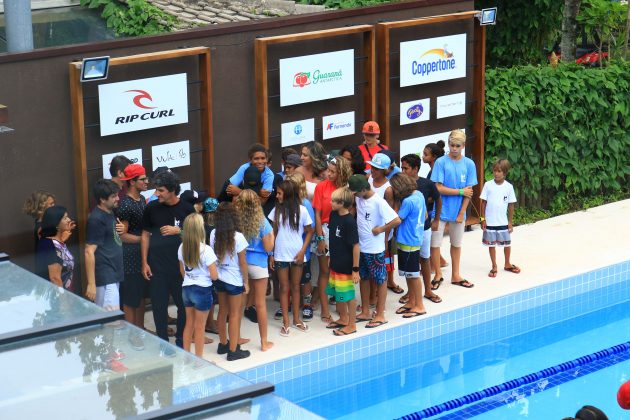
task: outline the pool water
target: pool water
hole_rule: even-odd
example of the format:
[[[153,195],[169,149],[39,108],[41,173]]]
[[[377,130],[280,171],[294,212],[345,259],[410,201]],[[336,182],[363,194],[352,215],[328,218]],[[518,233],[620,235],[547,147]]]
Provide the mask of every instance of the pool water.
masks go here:
[[[397,418],[548,367],[628,341],[630,332],[630,301],[520,334],[487,341],[470,347],[456,345],[460,338],[494,330],[494,336],[501,336],[502,320],[496,320],[460,330],[428,340],[288,381],[277,385],[276,393],[325,418],[358,419],[373,418]],[[453,343],[451,351],[436,355],[428,349],[435,348],[435,341],[442,343]],[[494,411],[485,413],[486,418],[510,418],[519,416],[517,411],[497,415]],[[602,393],[615,395],[620,379],[616,378],[608,389],[602,386]],[[571,397],[571,403],[559,417],[575,414],[577,402]],[[517,319],[528,314],[518,313],[510,316]],[[547,305],[551,311],[559,302]],[[541,417],[529,415],[529,418],[557,418],[545,416]],[[534,401],[529,403],[529,411],[533,410]],[[537,398],[548,398],[543,392]],[[562,395],[572,395],[565,390]],[[557,406],[557,401],[548,403]],[[567,388],[574,385],[564,384]]]

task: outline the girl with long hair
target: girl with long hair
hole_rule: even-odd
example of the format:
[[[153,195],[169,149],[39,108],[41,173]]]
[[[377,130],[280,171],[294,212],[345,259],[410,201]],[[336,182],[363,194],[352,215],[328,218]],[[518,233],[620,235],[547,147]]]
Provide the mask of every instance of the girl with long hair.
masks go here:
[[[203,217],[197,213],[192,213],[185,218],[182,233],[182,243],[178,250],[178,257],[180,264],[180,272],[183,278],[182,291],[182,296],[186,314],[186,322],[183,334],[183,346],[186,351],[190,351],[191,344],[194,335],[195,353],[198,357],[203,357],[203,353],[206,323],[209,312],[213,305],[212,290],[212,282],[218,280],[217,258],[212,248],[205,244],[205,231]]]
[[[258,194],[251,190],[244,190],[234,199],[234,205],[240,216],[242,232],[249,245],[246,250],[246,259],[248,266],[248,275],[253,291],[261,342],[261,350],[265,351],[273,347],[273,343],[267,340],[267,330],[268,324],[267,319],[266,292],[269,278],[268,265],[268,257],[273,250],[274,242],[274,236],[272,227],[264,215]]]
[[[365,161],[361,152],[358,146],[354,145],[347,145],[340,150],[339,154],[345,158],[350,162],[353,174],[358,174],[365,175]]]
[[[293,318],[293,326],[297,331],[306,332],[310,329],[301,321],[299,308],[300,298],[300,283],[306,250],[310,244],[313,231],[312,224],[313,222],[306,208],[300,204],[300,197],[296,186],[293,182],[285,180],[277,186],[277,205],[268,216],[273,222],[274,234],[276,239],[274,253],[270,259],[270,263],[274,263],[280,285],[280,297],[283,320],[283,325],[280,332],[281,336],[288,336],[290,327],[288,313],[289,290],[291,291]]]
[[[215,228],[210,235],[210,244],[214,250],[219,262],[218,274],[220,279],[215,282],[215,286],[219,299],[219,311],[217,319],[219,334],[218,354],[227,354],[227,360],[231,361],[249,357],[250,351],[242,350],[239,343],[242,314],[243,294],[249,293],[248,271],[246,257],[246,250],[248,244],[243,234],[239,232],[240,228],[240,221],[237,210],[232,203],[224,202],[217,207],[215,219]],[[229,313],[230,322],[226,332],[226,325]]]
[[[434,143],[427,144],[423,150],[422,161],[430,166],[430,170],[425,178],[430,180],[436,160],[445,155],[445,143],[442,139]],[[432,290],[437,290],[440,286],[443,280],[442,276],[436,274],[435,278],[432,281]],[[448,266],[447,262],[440,253],[439,260],[440,269]],[[435,208],[430,214],[431,218],[435,218]],[[434,264],[431,258],[431,270],[435,272]]]
[[[73,291],[73,284],[74,260],[73,256],[65,243],[70,236],[75,224],[68,215],[66,208],[59,206],[53,206],[45,209],[41,222],[41,239],[39,240],[36,252],[36,270],[37,274],[58,286]]]
[[[331,204],[332,193],[337,189],[346,186],[349,178],[352,174],[352,170],[349,162],[344,158],[339,155],[328,160],[328,179],[318,184],[315,190],[313,201],[313,207],[315,211],[315,226],[317,246],[317,254],[319,265],[319,273],[317,286],[319,298],[321,305],[320,319],[327,324],[331,324],[332,320],[327,302],[326,288],[329,278],[329,231],[328,226],[332,209]]]
[[[43,216],[46,209],[55,205],[55,196],[51,193],[44,191],[35,191],[24,201],[22,212],[34,218],[34,240],[35,250],[37,250],[38,242],[40,238],[42,221]]]

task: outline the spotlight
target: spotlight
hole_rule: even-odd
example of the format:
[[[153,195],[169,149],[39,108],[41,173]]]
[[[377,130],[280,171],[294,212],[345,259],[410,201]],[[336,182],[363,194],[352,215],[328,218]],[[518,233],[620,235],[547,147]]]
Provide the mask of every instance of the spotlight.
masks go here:
[[[107,78],[108,72],[109,62],[110,56],[101,57],[87,58],[83,59],[81,70],[81,82],[84,82],[98,80],[103,80]]]
[[[477,14],[477,16],[480,20],[480,25],[495,25],[496,23],[497,7],[493,7],[493,8],[482,9],[480,14]]]

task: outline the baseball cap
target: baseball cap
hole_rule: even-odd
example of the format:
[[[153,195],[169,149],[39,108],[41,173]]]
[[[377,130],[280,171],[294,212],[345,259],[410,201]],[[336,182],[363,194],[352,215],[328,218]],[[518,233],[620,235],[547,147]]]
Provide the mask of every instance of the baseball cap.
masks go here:
[[[250,189],[257,193],[258,193],[262,187],[262,177],[261,173],[255,166],[251,165],[246,170],[243,176],[243,189]]]
[[[132,179],[146,174],[146,170],[145,169],[142,165],[138,164],[131,164],[127,166],[126,166],[124,170],[124,175],[126,176],[119,178],[123,181],[131,180]]]
[[[206,213],[212,213],[216,211],[218,207],[219,203],[217,199],[212,197],[207,197],[203,204],[203,212]]]
[[[360,192],[370,188],[370,185],[365,176],[360,174],[355,174],[350,177],[348,183],[349,189],[353,192]]]
[[[203,193],[204,192],[199,192],[192,190],[187,190],[183,192],[179,196],[181,200],[188,202],[191,204],[195,204],[203,202],[207,198],[207,194]]]
[[[620,407],[626,410],[630,410],[630,381],[628,381],[623,384],[620,387],[617,394],[617,400]]]
[[[381,169],[386,169],[390,167],[391,163],[391,159],[385,154],[379,152],[379,153],[375,154],[371,161],[366,162],[371,165],[372,168]]]
[[[380,128],[377,122],[373,121],[367,121],[363,126],[362,133],[364,134],[373,135],[380,134]]]
[[[288,165],[295,167],[298,167],[302,165],[301,157],[297,154],[291,154],[289,155],[288,155],[285,161],[285,164]]]

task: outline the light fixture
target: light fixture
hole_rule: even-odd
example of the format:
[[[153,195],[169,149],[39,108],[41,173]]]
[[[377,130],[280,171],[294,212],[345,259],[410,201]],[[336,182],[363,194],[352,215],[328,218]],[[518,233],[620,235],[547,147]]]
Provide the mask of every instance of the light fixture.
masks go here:
[[[480,20],[480,25],[484,26],[485,25],[495,25],[496,23],[497,7],[491,7],[493,8],[482,9],[481,12],[476,15]]]
[[[81,72],[81,77],[80,81],[85,82],[97,80],[103,80],[107,78],[108,74],[109,61],[110,57],[108,56],[99,57],[87,58],[83,59],[82,63]]]

